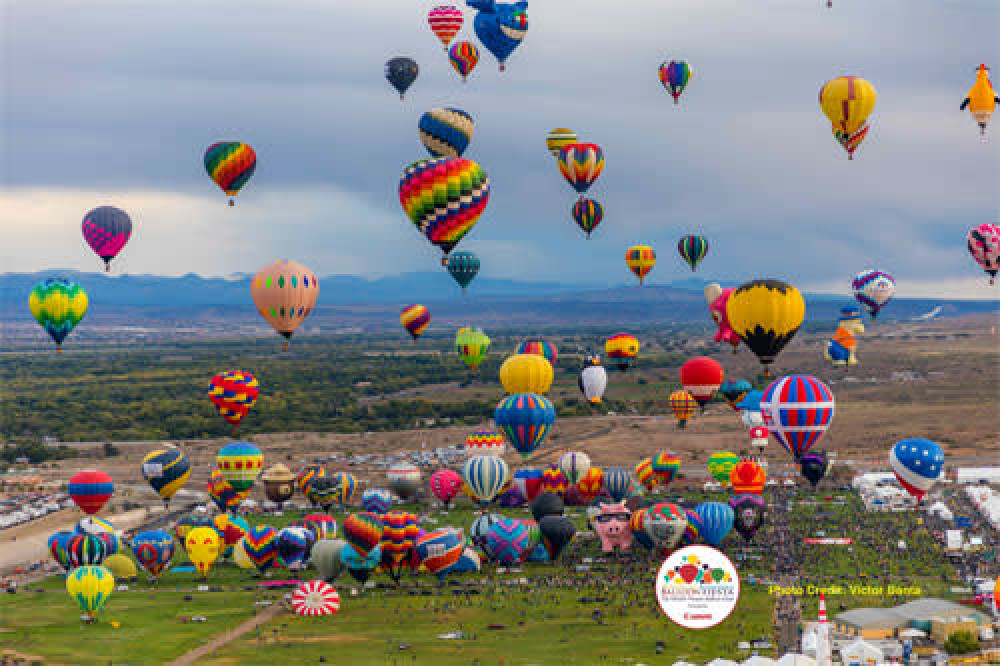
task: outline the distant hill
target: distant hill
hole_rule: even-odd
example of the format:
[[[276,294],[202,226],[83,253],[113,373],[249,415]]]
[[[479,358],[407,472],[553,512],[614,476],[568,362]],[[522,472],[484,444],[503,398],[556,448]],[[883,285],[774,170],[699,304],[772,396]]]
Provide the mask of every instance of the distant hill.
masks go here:
[[[309,323],[326,328],[331,325],[395,325],[399,306],[420,301],[430,306],[436,323],[451,321],[518,324],[523,323],[563,325],[567,322],[595,325],[641,321],[705,322],[708,316],[702,291],[707,281],[692,276],[663,286],[588,288],[571,284],[478,278],[464,295],[446,272],[410,273],[369,280],[354,276],[328,276],[321,279],[320,303]],[[147,322],[163,319],[213,320],[226,317],[249,322],[257,321],[249,295],[250,275],[211,278],[190,274],[174,277],[146,275],[115,275],[51,270],[35,273],[0,273],[0,311],[7,320],[20,320],[30,317],[25,303],[32,285],[47,277],[66,276],[84,285],[94,306],[100,304],[103,310],[92,309],[91,317],[134,317]],[[998,311],[997,301],[897,299],[883,315],[888,319],[908,319],[942,306],[940,317]],[[850,301],[846,296],[807,294],[807,318],[815,321],[834,320],[839,308]]]

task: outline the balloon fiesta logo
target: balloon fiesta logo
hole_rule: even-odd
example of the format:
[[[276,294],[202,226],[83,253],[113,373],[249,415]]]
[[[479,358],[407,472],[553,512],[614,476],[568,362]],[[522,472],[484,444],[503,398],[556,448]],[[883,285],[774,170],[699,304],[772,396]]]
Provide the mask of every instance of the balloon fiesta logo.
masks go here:
[[[666,616],[680,626],[689,629],[704,629],[713,627],[724,621],[734,610],[740,595],[740,580],[734,565],[722,552],[707,546],[691,546],[674,551],[661,565],[654,586],[657,601]]]

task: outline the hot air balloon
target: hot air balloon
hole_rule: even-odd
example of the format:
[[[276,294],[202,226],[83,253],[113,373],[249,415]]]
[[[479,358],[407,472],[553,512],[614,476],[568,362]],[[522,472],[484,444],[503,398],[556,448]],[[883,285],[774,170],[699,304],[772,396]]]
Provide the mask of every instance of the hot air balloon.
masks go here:
[[[508,395],[497,406],[494,413],[494,421],[510,443],[525,459],[540,446],[551,430],[556,418],[555,407],[545,396],[528,393]]]
[[[420,531],[418,517],[413,513],[397,511],[391,511],[382,516],[383,530],[379,547],[381,551],[381,561],[388,574],[398,583],[405,562],[413,548]]]
[[[543,474],[542,470],[536,469],[520,469],[514,473],[512,485],[520,490],[526,501],[531,502],[542,492],[542,482]]]
[[[401,325],[411,335],[413,340],[416,341],[429,325],[431,317],[427,308],[422,305],[416,304],[403,307],[400,316]]]
[[[463,82],[467,82],[467,77],[477,65],[479,58],[479,53],[478,49],[475,45],[468,41],[463,40],[455,43],[450,46],[448,50],[449,61],[454,69],[462,77]]]
[[[476,276],[480,269],[480,260],[474,253],[470,252],[461,251],[449,254],[447,260],[447,270],[452,277],[461,287],[464,293],[467,287]]]
[[[707,253],[709,246],[708,241],[702,236],[690,235],[686,235],[679,240],[677,245],[678,251],[681,257],[690,267],[693,273],[695,271],[699,263],[703,260]]]
[[[204,155],[204,163],[206,171],[213,181],[230,197],[228,206],[234,206],[234,199],[253,175],[256,165],[256,155],[251,145],[238,141],[220,141],[209,146]]]
[[[188,532],[184,540],[184,545],[188,558],[202,576],[206,577],[219,555],[222,547],[222,540],[216,529],[209,527],[196,527]]]
[[[874,86],[864,79],[854,76],[841,76],[829,81],[822,86],[819,93],[819,103],[822,110],[831,122],[833,135],[848,153],[849,159],[853,159],[853,153],[863,140],[869,129],[867,119],[875,107],[876,93]]]
[[[339,500],[341,492],[340,484],[333,477],[327,476],[314,479],[308,484],[305,494],[312,506],[319,506],[325,511],[330,510]]]
[[[709,456],[707,463],[708,470],[711,476],[725,486],[729,484],[732,471],[740,461],[740,457],[731,452],[724,451],[714,453]]]
[[[233,426],[234,433],[238,431],[239,426],[243,418],[256,403],[259,395],[259,384],[256,378],[248,372],[236,371],[228,371],[214,375],[208,388],[208,397],[224,419]]]
[[[495,431],[477,431],[470,434],[466,437],[465,446],[465,452],[467,456],[472,455],[484,455],[503,456],[505,449],[505,441],[503,435]]]
[[[73,535],[66,544],[66,551],[71,568],[89,565],[99,565],[109,553],[107,542],[98,535],[87,533]]]
[[[600,175],[604,167],[604,155],[600,146],[592,143],[570,143],[561,148],[558,159],[558,163],[560,171],[569,184],[579,193],[582,201],[584,194]]]
[[[752,460],[741,460],[732,469],[729,479],[733,494],[749,494],[758,495],[762,493],[766,483],[767,477],[766,472],[760,464]]]
[[[132,541],[132,549],[135,557],[155,581],[160,574],[169,564],[175,551],[175,542],[172,536],[166,530],[150,530],[138,533]]]
[[[680,380],[684,390],[691,394],[703,411],[707,403],[712,399],[719,388],[724,378],[724,369],[718,362],[711,358],[702,356],[688,360],[680,367]]]
[[[278,532],[275,528],[264,525],[249,528],[244,536],[242,541],[244,550],[258,571],[262,573],[275,564],[278,553],[277,549],[278,543]]]
[[[586,198],[582,198],[575,202],[572,208],[572,216],[577,225],[584,231],[589,239],[593,230],[603,221],[604,209],[602,204],[594,199]]]
[[[310,556],[312,548],[316,541],[314,533],[304,527],[290,526],[282,529],[278,532],[276,540],[276,551],[277,557],[284,566],[290,570],[295,571],[303,569]]]
[[[727,307],[728,301],[735,289],[731,288],[723,289],[718,283],[711,283],[704,288],[704,294],[709,307],[709,311],[718,328],[714,338],[714,342],[723,342],[731,345],[734,355],[742,340],[738,334],[733,330],[727,315]]]
[[[483,212],[489,200],[489,178],[479,165],[472,161],[458,157],[440,157],[415,162],[406,168],[399,182],[399,197],[402,208],[416,227],[433,244],[441,249],[445,257],[474,226]],[[446,258],[441,264],[447,265]]]
[[[87,469],[76,473],[69,479],[67,491],[73,501],[85,514],[90,515],[97,514],[114,492],[114,485],[110,476],[101,470]]]
[[[69,571],[72,567],[68,551],[68,547],[69,543],[76,534],[71,531],[58,531],[49,536],[47,543],[49,551],[53,558],[65,571]]]
[[[641,460],[636,465],[634,469],[635,476],[639,483],[643,485],[647,492],[652,492],[657,480],[656,476],[653,470],[651,457],[646,457]]]
[[[799,458],[800,469],[802,476],[808,480],[814,489],[825,475],[828,469],[828,460],[825,451],[810,451]]]
[[[734,514],[734,526],[736,530],[746,541],[750,541],[763,522],[765,511],[765,502],[759,495],[743,494],[736,495],[729,500],[729,504]]]
[[[341,561],[347,569],[349,574],[356,580],[362,583],[366,582],[375,568],[380,564],[382,558],[381,553],[381,548],[377,545],[365,555],[360,555],[352,545],[346,544],[340,551]]]
[[[264,491],[267,499],[279,505],[291,498],[294,493],[295,487],[294,483],[295,477],[285,464],[278,463],[265,470],[259,477],[264,486]]]
[[[105,262],[106,271],[110,271],[110,261],[118,255],[128,241],[132,231],[132,222],[127,213],[113,206],[101,206],[88,212],[85,216],[82,223],[82,230],[84,238],[93,251]]]
[[[237,492],[248,491],[253,485],[262,468],[263,454],[258,447],[248,442],[238,441],[226,445],[219,450],[216,457],[216,463],[223,476]]]
[[[700,533],[705,542],[714,547],[718,547],[733,527],[735,515],[733,509],[727,504],[720,502],[705,502],[697,505],[695,511],[701,519]]]
[[[749,430],[750,447],[754,449],[758,456],[763,455],[763,450],[767,445],[769,437],[769,431],[766,427],[762,426],[752,426]],[[755,414],[760,415],[760,412],[746,412],[745,414]]]
[[[191,471],[190,462],[185,454],[179,449],[172,447],[171,448],[154,450],[144,457],[141,464],[141,472],[146,481],[161,497],[166,507],[172,497],[188,481]]]
[[[357,552],[362,557],[366,556],[380,543],[383,532],[383,525],[381,519],[374,514],[366,512],[360,512],[348,516],[343,523],[343,533],[346,540]]]
[[[555,494],[561,498],[570,483],[562,472],[558,464],[549,464],[542,472],[542,478],[541,485],[543,494],[546,493]]]
[[[658,71],[659,79],[664,88],[670,93],[673,98],[675,105],[678,104],[679,98],[691,78],[691,70],[688,64],[683,61],[670,61],[661,64]]]
[[[337,504],[343,507],[353,502],[358,485],[357,480],[353,475],[347,472],[339,472],[334,474],[330,477],[335,486],[335,491],[334,498]]]
[[[919,503],[937,480],[943,476],[944,455],[940,446],[931,440],[923,438],[907,438],[896,443],[889,452],[890,466],[901,486],[909,492]]]
[[[115,581],[111,572],[103,566],[81,566],[69,573],[66,579],[66,588],[68,593],[79,605],[81,609],[88,617],[90,621],[94,620],[97,614],[105,604],[114,589]]]
[[[656,257],[655,252],[652,247],[644,245],[633,245],[626,250],[625,257],[625,262],[630,271],[639,279],[640,286],[642,285],[645,277],[653,268],[656,262]]]
[[[685,509],[684,511],[687,522],[685,527],[684,534],[681,540],[681,545],[685,546],[695,544],[702,540],[701,530],[703,528],[701,516],[694,510],[690,509]]]
[[[454,6],[448,5],[443,5],[432,8],[428,13],[427,20],[432,31],[442,43],[445,50],[447,51],[449,45],[455,36],[461,29],[463,22],[463,15],[460,9]]]
[[[318,580],[302,582],[292,594],[291,604],[294,611],[298,616],[315,617],[323,617],[336,614],[340,607],[340,596],[336,589],[324,581]]]
[[[249,493],[249,490],[240,492],[235,489],[225,477],[220,469],[215,468],[211,473],[207,483],[206,490],[208,495],[222,512],[233,511],[239,506]]]
[[[585,361],[585,365],[581,370],[578,379],[578,385],[586,400],[593,405],[600,404],[607,385],[607,374],[600,362],[600,358],[596,356],[588,356]]]
[[[328,540],[318,540],[310,552],[310,562],[317,570],[324,581],[331,582],[336,579],[345,568],[341,558],[342,550],[349,545],[343,539],[330,539]]]
[[[734,330],[765,367],[765,374],[769,374],[769,366],[780,352],[794,336],[803,322],[805,313],[805,302],[798,290],[789,284],[774,279],[760,279],[743,284],[730,295],[726,307],[726,315]]]
[[[481,504],[489,503],[498,495],[510,478],[510,471],[505,461],[495,456],[481,455],[469,458],[463,467],[462,477],[476,500]]]
[[[619,370],[623,372],[627,370],[629,366],[629,362],[637,357],[640,347],[639,340],[633,335],[626,333],[617,333],[608,338],[605,343],[605,350],[606,356],[610,359],[614,359]]]
[[[604,478],[604,474],[602,469],[596,466],[592,465],[580,481],[576,484],[575,488],[579,491],[581,499],[584,504],[589,504],[597,498],[603,486]]]
[[[646,509],[643,531],[655,548],[663,550],[671,550],[677,546],[684,534],[687,523],[685,511],[675,504],[660,502]]]
[[[982,224],[970,230],[967,236],[967,243],[968,249],[974,259],[990,277],[989,285],[993,285],[1000,265],[1000,225],[992,224]]]
[[[551,561],[555,561],[559,555],[572,540],[576,532],[575,524],[571,518],[558,515],[546,515],[538,519],[538,524],[542,537],[542,541]]]
[[[462,477],[453,470],[449,469],[440,469],[432,474],[430,480],[430,488],[433,495],[447,507],[459,492],[463,481]]]
[[[393,499],[391,492],[387,489],[383,488],[369,488],[362,493],[361,500],[361,505],[363,510],[377,515],[381,515],[386,513],[392,505]]]
[[[567,452],[560,457],[559,464],[559,468],[565,477],[569,484],[577,484],[580,480],[584,478],[590,468],[591,464],[589,456],[582,452]]]
[[[462,109],[450,108],[435,108],[423,113],[418,122],[418,132],[421,141],[432,157],[461,157],[465,151],[472,137],[474,129],[474,122],[471,116]]]
[[[852,281],[852,287],[856,300],[866,308],[874,321],[880,311],[891,299],[895,291],[895,282],[891,275],[878,270],[866,270],[857,274]]]
[[[522,354],[518,353],[507,358],[500,367],[499,374],[500,380],[505,392],[509,394],[520,393],[529,393],[544,394],[548,392],[554,377],[553,367],[543,356],[532,354]]]
[[[666,487],[670,483],[676,478],[681,466],[681,459],[676,453],[669,451],[664,451],[656,454],[651,458],[651,468],[659,483]]]
[[[501,3],[494,0],[467,0],[467,5],[478,10],[473,23],[476,34],[480,41],[498,61],[500,71],[504,71],[506,60],[522,41],[528,28],[527,17],[527,1],[508,3]]]
[[[404,99],[405,92],[417,78],[419,71],[418,65],[412,58],[399,56],[390,59],[385,66],[385,77],[390,84],[399,92],[400,100]]]
[[[36,322],[47,332],[57,345],[57,351],[61,351],[62,342],[83,318],[87,312],[89,301],[87,294],[81,286],[67,278],[48,278],[33,287],[29,297],[29,308]]]
[[[719,388],[719,393],[722,395],[733,410],[739,411],[738,403],[751,391],[753,387],[747,380],[740,379],[738,380],[727,380],[723,381]]]
[[[578,139],[577,135],[573,130],[566,128],[557,128],[550,131],[546,138],[546,148],[555,158],[559,158],[561,150],[567,145],[577,143]]]
[[[461,531],[450,527],[444,527],[427,533],[417,538],[414,544],[414,548],[422,566],[426,568],[429,573],[436,575],[443,580],[449,569],[458,561],[465,549],[464,539]]]
[[[796,460],[809,451],[822,437],[832,421],[834,414],[835,403],[833,394],[827,386],[817,378],[807,375],[792,375],[778,378],[765,389],[761,402],[761,411],[765,424],[769,431]]]
[[[604,474],[604,488],[613,501],[620,502],[628,496],[633,479],[631,473],[628,469],[620,467],[614,467],[607,470]]]
[[[204,513],[192,512],[181,517],[176,523],[173,528],[174,533],[182,544],[188,533],[193,529],[197,527],[209,527],[214,529],[214,522],[212,517]]]
[[[457,331],[455,342],[456,351],[472,372],[476,371],[488,352],[491,340],[481,329],[474,327],[463,327]]]
[[[294,479],[300,491],[303,495],[307,494],[309,485],[314,479],[326,477],[327,473],[325,469],[321,465],[313,463],[304,467]]]
[[[501,518],[490,526],[486,536],[485,550],[492,560],[504,565],[509,565],[522,561],[529,551],[530,537],[528,527],[521,521],[510,518]]]
[[[684,390],[678,390],[671,393],[668,398],[668,404],[678,423],[678,427],[685,428],[688,420],[695,412],[698,408],[698,403],[690,393]]]
[[[555,345],[551,342],[547,340],[539,338],[529,338],[519,343],[516,352],[518,354],[530,354],[544,357],[550,364],[554,369],[558,358],[558,351]]]
[[[1000,98],[995,93],[989,78],[989,68],[984,64],[980,64],[976,71],[976,78],[975,82],[968,92],[960,107],[963,112],[967,108],[974,119],[980,127],[981,135],[985,135],[985,130],[996,104],[1000,103]]]
[[[530,509],[535,521],[540,521],[543,517],[551,515],[564,515],[565,507],[562,497],[555,492],[544,491],[540,494],[531,502]]]
[[[286,339],[283,349],[288,349],[288,341],[315,306],[319,291],[319,282],[313,273],[303,265],[293,260],[278,260],[260,270],[253,279],[251,286],[251,295],[258,312],[280,334]]]
[[[412,464],[403,462],[394,464],[387,471],[388,486],[395,494],[405,501],[412,499],[421,485],[421,480],[422,476],[419,468]]]

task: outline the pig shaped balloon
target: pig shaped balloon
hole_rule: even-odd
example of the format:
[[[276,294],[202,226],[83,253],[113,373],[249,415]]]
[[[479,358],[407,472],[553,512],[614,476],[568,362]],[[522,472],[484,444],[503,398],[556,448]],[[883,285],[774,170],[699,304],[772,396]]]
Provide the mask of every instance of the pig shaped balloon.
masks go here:
[[[596,532],[601,541],[603,552],[611,552],[617,549],[623,552],[628,552],[631,548],[633,536],[630,527],[631,512],[623,501],[615,504],[607,504],[601,503],[599,509],[593,517],[593,524]]]
[[[704,288],[704,294],[709,307],[710,313],[718,328],[713,340],[732,345],[735,354],[742,339],[731,327],[726,312],[727,302],[734,289],[730,288],[723,289],[718,283],[711,283]]]

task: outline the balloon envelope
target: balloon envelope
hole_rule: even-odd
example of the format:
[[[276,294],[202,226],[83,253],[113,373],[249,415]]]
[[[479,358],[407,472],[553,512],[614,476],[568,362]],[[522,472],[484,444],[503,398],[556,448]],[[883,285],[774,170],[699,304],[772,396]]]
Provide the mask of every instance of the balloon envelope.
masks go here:
[[[310,269],[296,261],[288,260],[278,260],[266,266],[256,274],[251,283],[251,295],[258,312],[272,327],[278,333],[287,339],[291,337],[315,306],[319,292],[319,282]]]
[[[132,231],[132,221],[126,212],[113,206],[101,206],[88,212],[84,217],[82,224],[82,230],[84,238],[93,251],[104,261],[108,270],[112,259],[118,255],[128,241]]]
[[[29,296],[29,308],[35,320],[51,337],[59,349],[64,340],[83,318],[88,310],[89,300],[87,294],[80,285],[66,278],[48,278],[34,286]]]

